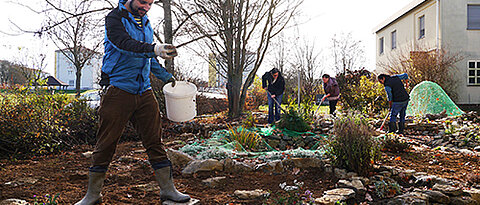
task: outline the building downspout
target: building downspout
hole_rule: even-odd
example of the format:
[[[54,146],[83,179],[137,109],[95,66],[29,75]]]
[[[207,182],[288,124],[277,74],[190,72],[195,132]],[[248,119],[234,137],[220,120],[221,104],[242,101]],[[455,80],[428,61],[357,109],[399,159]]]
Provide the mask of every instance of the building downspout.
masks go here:
[[[440,47],[440,38],[439,40],[440,36],[439,37],[440,33],[440,27],[439,29],[440,23],[440,0],[435,0],[437,1],[436,4],[436,11],[437,9],[436,16],[436,44],[437,52],[439,51]]]

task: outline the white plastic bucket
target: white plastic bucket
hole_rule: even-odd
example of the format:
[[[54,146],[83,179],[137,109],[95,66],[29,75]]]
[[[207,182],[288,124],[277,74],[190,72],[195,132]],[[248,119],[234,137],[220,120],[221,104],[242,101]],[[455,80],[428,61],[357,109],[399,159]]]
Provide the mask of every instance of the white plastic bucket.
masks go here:
[[[192,119],[197,115],[196,108],[196,98],[197,88],[194,84],[184,81],[176,81],[176,85],[172,88],[171,83],[164,85],[163,90],[165,97],[165,101],[167,116],[168,119],[175,122],[184,122]]]

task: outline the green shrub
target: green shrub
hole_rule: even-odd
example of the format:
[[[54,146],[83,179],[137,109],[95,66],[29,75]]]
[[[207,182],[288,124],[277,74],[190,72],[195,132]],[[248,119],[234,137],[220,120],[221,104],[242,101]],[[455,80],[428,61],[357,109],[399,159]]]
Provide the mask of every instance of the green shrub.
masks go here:
[[[43,155],[59,151],[60,149],[74,145],[76,136],[80,133],[94,137],[96,118],[93,109],[89,108],[85,102],[77,99],[71,98],[64,94],[51,94],[45,91],[31,92],[25,89],[15,89],[1,94],[0,103],[0,156],[13,159],[21,158],[25,158],[32,155]],[[85,116],[91,116],[87,119]]]
[[[262,80],[257,76],[256,76],[252,85],[248,90],[245,102],[245,110],[254,110],[258,109],[260,105],[268,104],[267,103],[267,95],[266,91],[262,88]]]
[[[367,120],[363,116],[350,113],[348,113],[343,116],[341,116],[334,122],[334,135],[332,139],[331,138],[327,147],[329,155],[336,166],[350,170],[364,176],[368,175],[372,169],[372,165],[378,156],[378,144],[372,136],[373,130],[368,124]]]
[[[311,129],[310,125],[306,122],[302,114],[297,111],[292,107],[290,107],[288,111],[281,116],[281,119],[279,124],[279,128],[285,128],[292,131],[303,132],[307,131]]]
[[[360,70],[358,71],[351,72],[344,76],[337,76],[337,80],[339,84],[341,92],[341,98],[342,104],[345,109],[352,109],[360,111],[364,113],[371,114],[377,113],[383,109],[387,106],[386,94],[384,90],[384,86],[376,80],[375,76],[370,74],[367,70]]]

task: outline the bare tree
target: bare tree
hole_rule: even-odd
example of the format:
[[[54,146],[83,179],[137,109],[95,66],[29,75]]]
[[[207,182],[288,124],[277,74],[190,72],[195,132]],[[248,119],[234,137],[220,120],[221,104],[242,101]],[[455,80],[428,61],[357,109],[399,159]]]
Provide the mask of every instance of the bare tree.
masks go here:
[[[459,53],[452,53],[445,49],[429,49],[425,46],[417,44],[411,47],[400,47],[398,51],[387,56],[385,61],[381,61],[377,65],[389,74],[394,74],[407,73],[409,76],[410,88],[424,81],[431,81],[439,84],[452,99],[456,99],[458,97],[456,91],[458,83],[458,78],[454,76],[455,72],[457,69],[455,64],[465,58]]]
[[[28,81],[22,73],[20,66],[17,65],[11,62],[3,60],[0,60],[0,84],[3,88],[4,87],[12,86],[16,84],[24,84]]]
[[[113,0],[99,0],[95,1],[89,0],[74,0],[70,1],[52,0],[38,0],[38,3],[45,6],[40,10],[21,2],[12,2],[25,7],[36,13],[41,14],[45,17],[44,23],[39,29],[33,30],[26,30],[19,26],[14,21],[9,21],[18,29],[17,33],[32,33],[40,37],[46,36],[51,39],[60,52],[73,64],[76,70],[76,87],[77,97],[80,93],[81,71],[84,66],[90,63],[90,60],[96,56],[101,46],[101,30],[99,30],[103,24],[102,20],[106,12],[114,8],[114,3],[110,2]]]
[[[332,54],[334,58],[334,65],[337,73],[340,73],[344,75],[349,71],[353,71],[356,70],[361,69],[365,60],[365,54],[363,45],[361,40],[355,40],[352,35],[352,33],[343,33],[339,34],[335,34],[332,40]]]
[[[45,0],[50,9],[45,9],[45,15],[47,18],[45,24],[40,31],[41,31],[48,36],[59,50],[74,66],[76,70],[76,80],[75,85],[77,97],[80,95],[81,72],[84,67],[89,64],[92,59],[98,55],[98,52],[101,47],[102,38],[100,38],[103,15],[101,15],[97,12],[89,12],[96,10],[95,8],[94,1],[84,0],[74,0],[67,3],[61,1],[55,2],[49,0]]]
[[[297,94],[297,98],[299,101],[299,105],[301,102],[310,103],[315,98],[315,94],[320,92],[321,84],[319,81],[323,69],[321,52],[315,46],[315,41],[310,41],[305,39],[302,41],[295,41],[295,48],[292,53],[293,55],[289,63],[288,69],[286,69],[284,77],[286,82],[286,93]],[[291,99],[296,99],[292,95]]]
[[[290,50],[288,45],[287,47],[287,40],[284,34],[284,32],[281,32],[275,39],[272,43],[272,52],[273,58],[272,56],[273,61],[271,62],[272,66],[280,70],[281,74],[282,72],[283,74],[286,69],[286,65],[289,63],[288,62],[287,54],[290,53],[291,49]]]
[[[26,79],[30,85],[36,86],[41,85],[44,77],[44,71],[47,65],[46,56],[42,50],[36,50],[32,51],[27,48],[19,47],[18,49],[19,53],[15,57],[14,62],[19,68],[22,74]]]
[[[199,14],[194,18],[188,18],[194,27],[190,29],[191,39],[203,39],[201,48],[206,48],[212,53],[224,60],[227,70],[227,93],[229,104],[229,116],[233,117],[237,117],[241,115],[245,101],[247,90],[252,83],[258,69],[262,63],[271,41],[273,37],[277,35],[287,26],[290,21],[298,12],[298,7],[304,0],[194,0],[182,2],[183,8],[194,8],[194,10],[188,9],[183,9],[184,15],[192,17],[192,13]],[[246,80],[242,82],[244,70],[248,67],[248,59],[249,53],[253,53],[255,56],[252,70],[248,74]]]

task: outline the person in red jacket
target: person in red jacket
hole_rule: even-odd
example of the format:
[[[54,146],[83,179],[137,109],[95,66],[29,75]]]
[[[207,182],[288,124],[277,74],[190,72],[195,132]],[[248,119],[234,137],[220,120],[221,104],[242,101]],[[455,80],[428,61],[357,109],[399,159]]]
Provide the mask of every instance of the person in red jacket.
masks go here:
[[[335,78],[331,77],[327,74],[324,74],[322,77],[323,82],[323,86],[325,94],[322,99],[322,103],[325,99],[328,99],[329,103],[330,114],[334,116],[335,116],[336,106],[340,96],[340,91],[339,86]]]
[[[268,124],[272,124],[276,121],[280,120],[280,106],[282,102],[282,99],[285,88],[285,82],[283,77],[278,69],[274,68],[266,73],[262,76],[262,86],[267,92],[267,96],[269,109],[268,114]]]

